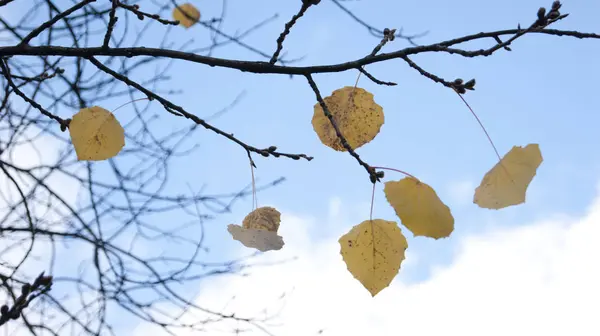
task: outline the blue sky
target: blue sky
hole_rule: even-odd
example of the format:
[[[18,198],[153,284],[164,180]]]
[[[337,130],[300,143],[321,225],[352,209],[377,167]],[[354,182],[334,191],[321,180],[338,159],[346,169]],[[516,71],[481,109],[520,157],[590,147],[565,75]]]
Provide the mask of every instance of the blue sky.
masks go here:
[[[452,238],[436,241],[409,237],[409,255],[395,282],[417,284],[428,281],[436,270],[457,258],[455,252],[463,238],[501,228],[525,226],[558,213],[575,217],[584,216],[595,196],[600,173],[600,132],[600,96],[598,92],[600,41],[528,34],[512,45],[513,52],[500,51],[490,57],[471,59],[441,54],[418,55],[412,59],[427,70],[449,80],[457,77],[477,80],[476,91],[464,95],[483,122],[502,156],[513,146],[539,142],[544,160],[528,191],[526,204],[497,211],[482,209],[471,203],[473,191],[483,176],[497,162],[493,150],[473,117],[455,93],[423,77],[399,59],[366,67],[377,78],[398,82],[396,87],[380,87],[362,76],[359,86],[373,93],[375,101],[385,109],[385,123],[376,139],[357,151],[369,164],[404,169],[432,186],[451,209],[456,221]],[[282,226],[311,222],[304,237],[314,244],[336,242],[339,235],[367,218],[372,187],[365,172],[347,153],[335,152],[320,143],[310,123],[316,98],[304,78],[279,75],[256,75],[177,61],[171,69],[172,88],[185,90],[183,94],[170,97],[176,104],[201,117],[210,115],[226,105],[242,91],[246,91],[244,98],[234,109],[214,120],[215,125],[258,147],[278,146],[282,152],[303,153],[316,157],[312,162],[256,157],[257,176],[262,183],[285,175],[287,182],[258,194],[259,205],[275,205],[284,215]],[[403,1],[363,0],[344,3],[365,21],[381,28],[402,28],[408,34],[430,31],[415,42],[426,44],[477,32],[514,28],[531,24],[539,6],[549,6],[551,2],[509,0],[498,3],[475,1]],[[284,49],[291,58],[306,56],[298,65],[331,64],[364,57],[379,41],[327,0],[323,0],[301,19],[285,42]],[[245,152],[234,144],[207,131],[199,135],[200,150],[191,156],[180,159],[172,183],[173,190],[187,190],[188,183],[199,187],[206,182],[209,193],[237,190],[250,182],[250,172]],[[249,44],[270,53],[285,22],[297,11],[300,1],[261,1],[259,7],[254,1],[229,1],[226,21],[221,28],[228,32],[242,30],[275,13],[280,17],[245,40]],[[226,230],[227,223],[239,223],[251,207],[251,199],[245,199],[231,212],[208,224],[209,258],[224,259],[238,255],[242,249]],[[597,32],[600,2],[591,0],[564,1],[563,10],[571,15],[552,28]],[[344,73],[316,75],[315,80],[325,96],[335,89],[354,84],[358,72],[350,71]],[[171,41],[182,43],[193,38],[200,47],[206,43],[209,34],[200,26],[185,30],[178,27],[171,30]],[[398,220],[378,185],[375,200],[375,218]],[[231,45],[214,51],[213,56],[235,59],[258,59],[253,53]],[[205,19],[220,14],[220,2],[193,0]],[[167,116],[163,119],[165,129],[186,125],[188,120]],[[386,45],[384,52],[409,46],[400,39]],[[493,40],[469,44],[470,48],[490,46]],[[403,178],[400,174],[386,173],[386,180]],[[120,99],[105,108],[112,109],[126,102]],[[355,285],[352,290],[365,292],[351,295],[366,295],[367,291]],[[145,46],[156,46],[160,41],[147,40]],[[122,107],[116,114],[118,118],[129,110]],[[155,112],[166,113],[155,103]],[[302,249],[294,249],[302,260]],[[18,11],[17,2],[9,8]],[[334,248],[325,252],[338,253]]]
[[[376,139],[357,151],[368,163],[406,170],[430,184],[451,207],[456,220],[456,234],[480,230],[484,219],[516,219],[523,222],[552,210],[580,214],[594,195],[594,184],[598,177],[600,157],[595,147],[600,138],[593,128],[599,124],[597,87],[592,83],[600,68],[594,60],[600,49],[600,44],[590,41],[541,36],[528,36],[514,44],[512,53],[503,51],[489,58],[469,59],[438,54],[424,55],[414,58],[422,67],[445,78],[477,78],[477,91],[467,93],[466,98],[484,123],[502,155],[514,145],[539,143],[545,160],[529,190],[528,204],[497,211],[479,209],[473,204],[454,204],[450,194],[455,183],[471,182],[475,187],[495,162],[494,152],[470,112],[453,92],[426,79],[400,61],[393,61],[368,67],[375,76],[400,83],[395,87],[380,87],[362,77],[359,85],[373,93],[376,102],[384,107],[386,121]],[[180,62],[173,69],[173,76],[181,76],[180,87],[188,92],[176,100],[199,115],[207,115],[244,89],[248,93],[235,109],[216,120],[215,124],[260,147],[276,144],[281,151],[308,153],[316,158],[311,162],[257,158],[257,176],[264,181],[283,175],[288,179],[283,185],[259,194],[259,202],[272,204],[291,212],[326,218],[329,199],[340,196],[343,204],[359,205],[370,201],[370,183],[363,170],[348,154],[335,152],[320,143],[310,124],[313,112],[314,96],[304,79],[272,75],[257,76],[236,71],[215,69]],[[541,3],[509,1],[495,8],[486,3],[463,1],[449,5],[439,1],[424,2],[354,1],[346,4],[367,21],[382,27],[403,27],[408,34],[430,30],[429,34],[417,41],[424,44],[476,32],[515,27],[517,23],[528,24]],[[329,2],[325,1],[310,10],[294,29],[284,46],[290,57],[307,56],[302,64],[327,64],[359,58],[379,42]],[[202,158],[182,169],[182,180],[201,171],[203,176],[210,176],[209,190],[229,190],[249,182],[250,174],[243,150],[207,133],[202,140]],[[592,14],[600,5],[592,1],[567,2],[562,9],[572,15],[554,28],[593,31],[597,26]],[[263,8],[277,8],[281,18],[248,40],[263,50],[272,50],[279,29],[297,7],[273,2]],[[425,239],[412,240],[411,249],[431,255],[413,271],[420,278],[452,244],[453,240],[431,242]],[[227,25],[243,26],[249,17],[258,20],[269,14],[240,2],[230,4]],[[323,94],[355,82],[356,72],[315,76]],[[376,216],[391,219],[395,217],[378,186],[375,207]],[[255,57],[232,46],[218,51],[214,55],[238,59]],[[250,206],[249,201],[224,218],[222,223],[239,222]],[[228,240],[228,233],[219,225],[213,240],[220,245]],[[218,10],[198,1],[197,6],[209,17]],[[408,45],[399,40],[385,47],[386,52]],[[322,230],[316,229],[313,239],[324,239]],[[387,173],[386,178],[399,179],[403,176]],[[181,34],[185,39],[196,30],[192,29]],[[366,211],[357,221],[368,216]]]

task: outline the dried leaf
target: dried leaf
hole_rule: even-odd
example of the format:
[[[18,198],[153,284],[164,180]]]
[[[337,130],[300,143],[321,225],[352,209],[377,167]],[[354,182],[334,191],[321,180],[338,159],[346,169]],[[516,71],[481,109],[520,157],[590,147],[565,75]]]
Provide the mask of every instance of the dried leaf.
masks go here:
[[[399,181],[391,181],[385,183],[384,192],[389,203],[394,209],[396,213],[401,220],[403,225],[407,227],[415,236],[424,236],[437,239],[447,237],[453,232],[454,226],[454,219],[449,208],[443,203],[432,188],[428,185],[412,177],[407,177]]]
[[[280,225],[280,219],[281,213],[273,207],[260,207],[249,213],[244,219],[242,223],[242,226],[247,229],[263,229],[268,231],[277,232]]]
[[[378,133],[384,122],[384,115],[382,107],[375,103],[372,94],[364,89],[348,86],[343,88],[333,91],[332,95],[324,98],[326,104],[333,117],[334,121],[352,149],[356,149],[373,140]],[[312,120],[312,125],[320,140],[323,144],[338,151],[346,151],[337,135],[330,121],[325,115],[321,106],[318,102],[314,107],[314,114]]]
[[[86,160],[95,161],[104,160],[116,156],[125,145],[124,129],[112,113],[101,107],[97,106],[88,108],[84,108],[74,115],[69,125],[69,132],[78,160]]]
[[[265,252],[271,250],[278,250],[282,248],[284,244],[282,237],[277,235],[277,232],[269,231],[262,229],[249,229],[233,224],[228,224],[228,230],[234,239],[241,242],[245,247],[254,248],[262,252]]]
[[[245,217],[241,226],[233,224],[228,225],[228,230],[234,239],[239,241],[247,247],[255,248],[263,252],[271,250],[278,250],[282,248],[284,244],[282,237],[278,236],[277,232],[280,225],[280,221],[281,213],[273,207],[260,207],[251,212]]]
[[[378,219],[364,221],[355,226],[347,233],[340,238],[341,254],[350,273],[374,296],[389,285],[400,269],[401,263],[405,258],[405,251],[409,245],[396,222]]]
[[[513,205],[517,205],[525,202],[527,189],[543,160],[540,149],[538,144],[529,144],[525,147],[515,146],[489,171],[485,175],[480,185],[475,190],[474,198],[473,202],[483,208],[494,209],[499,209]]]

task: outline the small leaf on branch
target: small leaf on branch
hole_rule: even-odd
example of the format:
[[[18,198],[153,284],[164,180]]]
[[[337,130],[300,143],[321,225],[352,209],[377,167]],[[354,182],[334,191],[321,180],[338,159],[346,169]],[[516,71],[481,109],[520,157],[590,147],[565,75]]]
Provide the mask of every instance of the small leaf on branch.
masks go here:
[[[70,135],[78,160],[84,160],[97,161],[109,159],[117,155],[125,145],[124,129],[112,113],[101,107],[97,106],[88,108],[84,108],[74,115],[69,123],[69,129]]]
[[[334,121],[352,149],[356,149],[373,140],[378,133],[384,122],[384,115],[382,107],[375,102],[371,93],[361,88],[356,88],[352,86],[349,86],[333,91],[332,95],[323,99],[332,116]],[[325,114],[320,104],[318,102],[314,107],[314,114],[312,120],[312,125],[320,140],[323,144],[337,151],[346,151],[335,131],[329,119]]]
[[[173,9],[173,19],[179,21],[181,26],[182,24],[185,28],[189,28],[200,20],[201,15],[198,9],[190,3],[185,3]]]

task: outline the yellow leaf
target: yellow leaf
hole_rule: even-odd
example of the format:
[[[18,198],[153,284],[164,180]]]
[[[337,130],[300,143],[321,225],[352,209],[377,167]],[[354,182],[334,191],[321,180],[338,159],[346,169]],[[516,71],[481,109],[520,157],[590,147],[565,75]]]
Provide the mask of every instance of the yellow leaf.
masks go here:
[[[112,113],[101,107],[97,106],[88,108],[84,108],[74,115],[69,125],[70,136],[77,155],[78,160],[85,160],[96,161],[108,159],[117,155],[125,145],[124,129]]]
[[[270,231],[277,232],[280,225],[280,219],[281,213],[274,208],[270,207],[260,207],[251,212],[245,217],[243,221],[242,226],[247,229],[264,229]]]
[[[282,248],[284,244],[282,237],[277,235],[277,232],[264,230],[265,229],[249,229],[233,224],[228,224],[228,230],[234,239],[241,242],[244,246],[256,249],[263,252],[271,250],[278,250]]]
[[[494,209],[499,209],[513,205],[517,205],[525,202],[527,188],[536,174],[537,169],[543,161],[539,146],[539,144],[529,144],[525,147],[515,146],[489,171],[485,175],[480,185],[475,190],[474,198],[473,202],[483,208]]]
[[[414,236],[424,236],[437,239],[447,237],[453,232],[454,226],[454,219],[449,208],[443,203],[431,187],[415,178],[411,177],[407,177],[399,181],[391,181],[385,183],[384,192],[389,203],[394,209],[403,224],[412,232]]]
[[[343,88],[333,91],[332,95],[324,98],[326,104],[333,117],[334,121],[352,149],[356,149],[373,140],[378,133],[384,122],[384,115],[382,107],[375,103],[371,93],[361,88],[356,88],[348,86]],[[342,144],[329,120],[325,115],[321,106],[318,102],[314,107],[314,114],[312,120],[312,125],[320,140],[323,144],[337,151],[346,151]]]
[[[342,248],[340,252],[349,271],[370,293],[373,297],[389,285],[400,269],[401,263],[405,258],[405,251],[409,245],[396,222],[377,219],[364,221],[355,226],[338,240]]]
[[[263,252],[271,250],[278,250],[282,248],[284,244],[282,237],[278,236],[277,232],[280,225],[280,219],[281,213],[273,207],[260,207],[251,212],[245,217],[241,226],[233,224],[228,225],[228,230],[234,239],[241,242],[244,246],[257,249]]]
[[[180,21],[180,24],[186,28],[190,27],[200,20],[200,13],[198,9],[190,3],[186,3],[173,9],[173,13],[172,13],[174,20]]]

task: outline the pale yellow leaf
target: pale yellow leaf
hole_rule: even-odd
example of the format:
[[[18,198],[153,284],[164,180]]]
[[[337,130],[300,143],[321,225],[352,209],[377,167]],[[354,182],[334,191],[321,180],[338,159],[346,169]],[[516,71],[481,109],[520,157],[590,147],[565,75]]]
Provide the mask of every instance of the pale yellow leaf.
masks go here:
[[[536,174],[538,168],[543,160],[539,146],[539,144],[529,144],[523,148],[519,146],[515,146],[489,171],[485,175],[480,185],[475,190],[474,198],[473,202],[483,208],[494,209],[500,209],[513,205],[517,205],[525,202],[527,188]]]
[[[278,250],[282,248],[284,244],[282,237],[277,235],[277,232],[269,231],[262,229],[249,229],[233,224],[228,225],[228,230],[234,239],[240,242],[245,246],[250,248],[254,248],[262,252],[273,250]]]
[[[200,20],[201,15],[198,9],[190,3],[185,3],[173,9],[173,19],[179,21],[181,25],[186,28],[190,27]]]
[[[407,177],[399,181],[391,181],[385,183],[384,192],[389,203],[394,209],[403,224],[412,232],[414,236],[424,236],[437,239],[447,237],[453,232],[454,226],[454,219],[449,208],[440,199],[431,187],[415,178],[411,177]]]
[[[365,221],[355,226],[347,233],[338,239],[341,247],[340,252],[350,273],[374,296],[389,285],[399,271],[402,262],[405,258],[405,251],[409,245],[396,222],[379,219]]]
[[[373,140],[378,133],[384,122],[384,115],[382,107],[376,104],[371,93],[361,88],[357,88],[350,86],[333,91],[332,95],[324,98],[326,104],[333,117],[334,121],[352,149],[356,149]],[[314,107],[314,114],[312,120],[312,125],[320,140],[323,144],[338,151],[346,151],[329,120],[325,115],[321,106],[318,102]]]
[[[268,231],[277,232],[280,225],[280,219],[281,213],[273,207],[260,207],[251,212],[245,217],[243,221],[242,226],[247,229],[263,229]]]
[[[112,113],[101,107],[97,106],[88,108],[84,108],[74,115],[69,124],[69,129],[70,135],[78,160],[88,160],[93,161],[104,160],[116,156],[125,145],[124,129]]]

